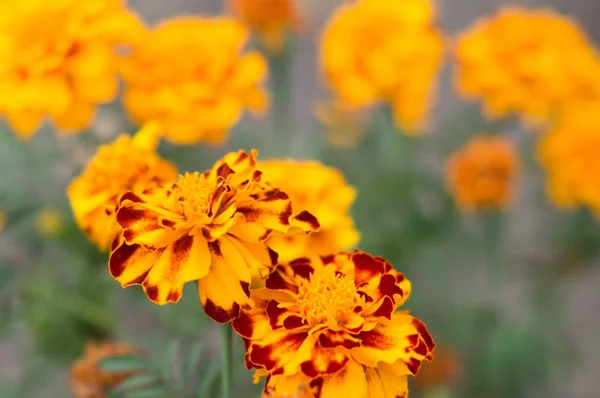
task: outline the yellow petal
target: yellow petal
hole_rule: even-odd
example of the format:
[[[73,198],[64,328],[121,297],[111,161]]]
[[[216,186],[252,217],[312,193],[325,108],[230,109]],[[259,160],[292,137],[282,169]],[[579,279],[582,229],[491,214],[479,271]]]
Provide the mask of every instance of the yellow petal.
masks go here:
[[[364,367],[368,388],[368,398],[387,398],[408,397],[408,381],[406,375],[397,376],[380,368]]]
[[[361,398],[370,397],[367,393],[368,385],[363,367],[355,361],[351,360],[341,370],[334,374],[323,377],[320,392],[321,397],[325,398],[330,397]]]

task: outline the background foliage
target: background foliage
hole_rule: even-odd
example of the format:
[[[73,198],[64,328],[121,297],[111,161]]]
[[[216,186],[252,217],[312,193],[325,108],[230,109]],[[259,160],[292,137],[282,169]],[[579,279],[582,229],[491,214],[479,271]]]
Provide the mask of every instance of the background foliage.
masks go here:
[[[334,147],[325,140],[329,127],[306,115],[306,108],[321,96],[303,91],[302,81],[314,79],[314,60],[303,58],[327,13],[308,1],[308,14],[312,17],[310,31],[293,45],[285,60],[293,69],[284,69],[280,60],[272,64],[273,78],[292,83],[274,87],[277,110],[265,121],[244,120],[233,131],[226,147],[178,147],[162,144],[159,153],[178,164],[181,170],[205,170],[229,150],[257,148],[262,158],[281,157],[316,158],[341,169],[359,193],[352,212],[362,236],[361,250],[385,257],[413,282],[414,290],[407,307],[426,322],[438,344],[453,350],[460,375],[427,390],[413,389],[411,397],[571,397],[592,398],[600,391],[598,383],[580,386],[572,376],[585,358],[589,375],[600,369],[600,362],[591,362],[583,330],[594,326],[574,324],[571,319],[592,319],[595,307],[564,298],[585,288],[586,279],[598,281],[597,260],[600,232],[594,218],[584,210],[564,214],[548,205],[543,188],[543,174],[533,157],[532,136],[524,134],[512,120],[491,124],[479,116],[478,107],[445,103],[444,82],[432,129],[424,138],[409,138],[393,130],[385,108],[375,112],[363,137],[350,148]],[[6,227],[0,234],[0,397],[57,397],[67,395],[66,371],[89,338],[112,338],[146,348],[148,359],[129,358],[129,362],[103,363],[108,368],[128,367],[145,370],[114,393],[116,397],[134,397],[126,389],[144,385],[165,396],[190,394],[210,396],[218,375],[217,331],[200,307],[193,283],[188,286],[179,305],[155,306],[137,289],[122,290],[106,271],[106,256],[96,251],[74,224],[64,191],[98,145],[109,141],[120,131],[134,132],[115,104],[104,108],[90,133],[73,137],[58,137],[46,130],[24,145],[4,128],[0,128],[0,207],[7,215]],[[444,163],[447,156],[476,132],[507,133],[518,142],[524,165],[515,206],[504,213],[461,214],[445,190]],[[251,375],[240,366],[236,372],[234,396],[259,396],[259,388],[251,385]],[[216,5],[197,2],[192,11],[216,12]],[[50,226],[43,214],[60,215],[60,222]],[[457,19],[469,24],[471,14]],[[236,347],[236,358],[241,358],[241,344]],[[174,7],[169,13],[188,11]]]

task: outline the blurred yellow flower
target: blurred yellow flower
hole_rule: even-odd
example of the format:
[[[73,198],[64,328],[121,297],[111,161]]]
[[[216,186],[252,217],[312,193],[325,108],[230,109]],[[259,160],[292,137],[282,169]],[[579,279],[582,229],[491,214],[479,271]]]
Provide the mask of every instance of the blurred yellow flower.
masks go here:
[[[152,31],[130,56],[123,59],[122,70],[126,84],[124,98],[126,108],[132,118],[139,122],[154,120],[164,124],[166,138],[177,144],[194,144],[200,142],[221,143],[226,137],[226,133],[241,117],[245,108],[260,113],[267,109],[268,99],[262,84],[267,74],[266,62],[260,54],[255,52],[241,53],[248,36],[247,29],[240,23],[228,18],[182,17],[166,21]]]
[[[3,231],[6,225],[7,221],[7,217],[6,213],[2,210],[0,210],[0,232]]]
[[[76,398],[108,398],[106,394],[108,390],[116,386],[131,376],[132,372],[110,372],[104,371],[98,368],[98,363],[103,359],[108,357],[140,354],[141,351],[128,345],[111,342],[104,342],[100,343],[92,342],[87,342],[83,356],[76,361],[72,366],[70,370],[70,377],[72,392]]]
[[[310,234],[289,234],[285,236],[273,236],[268,241],[269,246],[278,253],[280,263],[286,263],[297,258],[310,255],[330,255],[344,250],[348,250],[358,242],[360,236],[349,213],[350,208],[356,196],[356,190],[347,184],[344,177],[340,171],[334,168],[326,166],[316,161],[272,160],[259,162],[257,166],[263,173],[263,177],[269,184],[282,190],[288,194],[295,205],[312,213],[319,221],[321,229]]]
[[[295,0],[227,0],[229,11],[257,33],[262,44],[267,50],[274,52],[281,52],[285,43],[285,36],[288,29],[298,30],[301,24],[298,7]]]
[[[96,104],[112,101],[116,97],[118,88],[115,46],[122,44],[133,43],[143,31],[143,26],[136,16],[124,8],[121,0],[54,0],[50,1],[30,0],[0,1],[0,104],[0,117],[5,117],[21,138],[30,137],[40,126],[43,120],[49,117],[59,128],[74,132],[84,128],[91,122]]]
[[[262,179],[262,173],[256,166],[256,150],[249,153],[238,151],[227,155],[206,172],[181,175],[176,183],[148,188],[139,193],[128,192],[120,198],[116,219],[122,231],[119,242],[113,246],[109,262],[110,274],[125,287],[140,283],[150,300],[160,305],[180,300],[185,283],[197,280],[201,302],[207,315],[217,322],[226,323],[237,317],[241,309],[252,305],[249,289],[253,270],[265,276],[277,265],[277,255],[266,243],[273,233],[288,233],[292,228],[307,233],[319,230],[319,223],[313,215],[306,211],[294,213],[290,197],[282,191],[267,184]]]
[[[57,209],[49,208],[43,208],[37,216],[37,228],[40,233],[44,235],[52,235],[56,233],[61,227],[63,223],[63,218],[61,214]]]
[[[450,157],[447,167],[447,177],[449,188],[457,204],[465,210],[474,210],[503,207],[514,199],[514,185],[519,165],[515,149],[510,140],[504,137],[479,135],[473,138],[462,148]]]
[[[158,156],[155,152],[159,139],[157,125],[149,124],[142,129],[133,137],[122,135],[110,144],[100,147],[83,172],[69,186],[67,192],[77,224],[101,250],[106,250],[116,236],[119,230],[114,218],[115,209],[118,197],[129,190],[144,189],[154,183],[174,181],[177,177],[176,167]]]
[[[550,197],[555,204],[564,207],[571,207],[579,205],[588,206],[596,212],[600,214],[600,101],[586,104],[572,104],[558,119],[554,128],[540,139],[538,146],[538,156],[547,173],[547,190]]]
[[[600,94],[600,64],[598,54],[580,27],[574,22],[566,17],[547,9],[535,10],[513,7],[509,7],[479,21],[458,37],[455,49],[457,68],[455,79],[458,91],[464,96],[482,100],[484,113],[491,118],[498,118],[514,112],[530,122],[541,122],[552,116],[561,106],[573,100],[586,97],[597,98]]]
[[[325,79],[342,102],[356,108],[360,108],[381,101],[389,101],[393,109],[396,124],[410,134],[416,134],[425,127],[425,121],[442,56],[443,46],[441,33],[435,25],[435,11],[432,3],[427,0],[358,0],[341,6],[329,21],[322,38],[320,54]]]
[[[354,146],[363,138],[369,127],[372,109],[367,108],[355,109],[339,102],[318,102],[313,107],[313,113],[318,121],[323,124],[325,138],[330,145],[347,148]]]

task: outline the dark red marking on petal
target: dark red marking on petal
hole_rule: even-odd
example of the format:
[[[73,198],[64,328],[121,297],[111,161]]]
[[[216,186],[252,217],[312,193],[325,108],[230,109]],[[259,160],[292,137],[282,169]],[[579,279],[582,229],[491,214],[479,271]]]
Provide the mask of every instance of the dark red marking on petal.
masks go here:
[[[425,357],[430,353],[430,352],[427,345],[424,340],[425,339],[419,339],[417,344],[413,349],[414,352]]]
[[[266,313],[269,318],[270,324],[272,329],[277,329],[281,327],[281,325],[278,325],[280,316],[287,312],[287,309],[278,307],[279,302],[272,300],[267,303],[266,309]]]
[[[118,236],[112,241],[110,249],[111,253],[115,251],[119,246],[121,242],[121,236]]]
[[[392,314],[394,311],[394,304],[392,298],[388,296],[385,296],[382,300],[379,307],[371,316],[376,317],[384,317],[390,320],[391,320]]]
[[[324,380],[322,377],[318,377],[313,379],[309,382],[309,386],[314,394],[314,398],[321,398],[321,393]]]
[[[166,301],[169,302],[177,303],[180,300],[181,296],[181,292],[180,292],[173,290],[172,292],[171,290],[167,296]]]
[[[158,287],[155,285],[147,285],[149,284],[145,285],[145,290],[148,297],[151,301],[156,302],[158,297]]]
[[[216,305],[211,299],[207,299],[204,305],[204,310],[207,315],[212,319],[218,323],[227,323],[236,318],[240,315],[240,308],[238,304],[234,303],[233,307],[229,312],[223,308]]]
[[[222,253],[220,248],[220,244],[219,241],[216,241],[212,242],[208,242],[208,244],[210,252],[217,256],[222,257]]]
[[[202,229],[202,233],[203,237],[209,241],[213,240],[212,239],[212,235],[211,232],[209,228],[203,227]]]
[[[292,214],[292,205],[290,201],[286,206],[285,210],[279,215],[279,221],[284,225],[289,225],[289,218]]]
[[[297,350],[308,336],[308,332],[301,333],[289,334],[277,342],[271,345],[261,346],[253,344],[250,351],[250,359],[252,363],[259,366],[263,366],[266,370],[271,371],[273,375],[279,374],[284,370],[280,367],[275,369],[281,359],[281,358],[275,356],[278,349],[285,350]]]
[[[414,334],[406,336],[408,341],[409,341],[410,345],[411,346],[406,348],[407,352],[409,351],[418,344],[419,340],[419,334]]]
[[[276,271],[270,274],[267,278],[265,283],[267,288],[271,289],[280,290],[289,290],[295,293],[299,292],[298,291],[298,286],[294,284],[287,282],[284,278],[280,271]]]
[[[408,361],[404,361],[407,366],[408,370],[410,371],[412,375],[416,375],[417,374],[419,370],[421,365],[421,361],[413,357],[410,357]]]
[[[328,331],[319,335],[319,342],[322,348],[333,348],[341,345],[342,346],[348,349],[354,348],[360,346],[360,342],[353,340],[342,331],[334,332],[336,331]]]
[[[263,174],[262,171],[258,170],[254,170],[252,174],[252,181],[257,182],[259,182],[261,179]]]
[[[145,280],[150,271],[150,268],[149,270],[142,274],[137,278],[132,281],[129,282],[124,285],[125,287],[133,285],[138,285],[142,284]]]
[[[311,227],[311,228],[316,230],[320,228],[320,224],[315,216],[313,215],[309,212],[305,210],[304,210],[294,217],[298,220],[302,222],[308,223]]]
[[[334,262],[335,258],[335,255],[329,255],[327,256],[321,256],[321,259],[325,266],[326,265]]]
[[[143,202],[143,201],[140,197],[129,191],[122,195],[120,199],[119,204],[121,204],[124,202],[122,201],[128,200],[132,202],[137,203]]]
[[[394,275],[389,274],[381,275],[379,286],[379,290],[383,295],[388,296],[393,299],[396,294],[400,295],[404,294],[402,290],[396,283],[396,279]]]
[[[136,244],[130,246],[124,243],[111,253],[109,260],[109,269],[111,274],[115,279],[121,276],[125,269],[125,265],[130,257],[140,248],[140,245]]]
[[[242,207],[237,209],[237,212],[243,214],[245,218],[246,222],[254,222],[258,220],[259,220],[262,215],[261,211],[255,208]]]
[[[234,174],[235,174],[234,170],[231,169],[227,163],[222,163],[218,168],[216,173],[218,177],[227,178],[229,175]]]
[[[271,266],[276,266],[278,262],[278,257],[279,257],[278,253],[271,249],[272,248],[266,248],[268,249],[269,257],[271,262]]]
[[[315,362],[315,357],[311,360],[303,362],[300,366],[303,373],[309,377],[314,378],[320,375],[325,374],[330,374],[335,373],[341,370],[347,363],[349,359],[348,357],[344,357],[344,359],[340,362],[333,360],[329,361],[325,369],[319,369]]]
[[[293,329],[300,328],[298,327],[306,326],[307,324],[303,318],[299,316],[293,315],[284,319],[283,324],[284,328],[288,329],[288,330]]]
[[[269,238],[273,231],[272,229],[266,229],[264,233],[258,238],[259,242],[263,242],[267,240]]]
[[[193,244],[193,236],[189,235],[185,235],[173,243],[173,253],[177,261],[181,261],[188,256]]]
[[[299,276],[307,280],[309,280],[311,275],[314,273],[314,268],[309,264],[299,264],[301,265],[296,265],[291,267],[293,272],[295,276]]]
[[[434,350],[436,345],[435,344],[432,337],[427,329],[425,324],[417,318],[413,318],[412,322],[415,327],[423,339],[428,348],[430,352],[430,354]],[[432,356],[431,354],[427,357],[428,359],[432,358]]]
[[[391,348],[395,346],[395,342],[390,340],[386,335],[380,332],[376,329],[369,331],[363,331],[358,334],[357,338],[361,340],[363,346],[368,347],[372,347],[382,351]]]
[[[243,151],[241,151],[238,153],[238,157],[236,159],[233,164],[234,166],[240,163],[245,160],[250,156],[247,152]]]
[[[175,222],[171,220],[164,219],[160,222],[163,226],[173,229],[176,224]]]
[[[365,291],[360,290],[356,293],[365,299],[365,303],[373,302],[374,300],[373,298],[368,295]]]
[[[278,200],[288,200],[290,199],[288,195],[284,192],[277,189],[276,190],[270,191],[266,193],[265,194],[265,195],[261,200],[265,202],[270,202]]]
[[[237,333],[244,338],[245,341],[252,336],[253,332],[254,320],[247,312],[242,311],[239,316],[232,321],[232,326]]]
[[[247,297],[250,297],[250,283],[242,281],[241,280],[240,284],[243,290]]]
[[[369,281],[377,275],[383,273],[383,263],[377,260],[370,255],[365,253],[360,252],[358,253],[353,253],[351,258],[355,266],[355,284],[358,286]]]

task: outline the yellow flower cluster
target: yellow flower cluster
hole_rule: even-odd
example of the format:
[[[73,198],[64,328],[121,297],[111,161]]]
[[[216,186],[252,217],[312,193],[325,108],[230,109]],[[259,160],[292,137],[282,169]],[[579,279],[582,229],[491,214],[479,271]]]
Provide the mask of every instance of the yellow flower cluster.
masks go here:
[[[449,188],[459,206],[466,210],[477,210],[491,208],[500,208],[511,202],[513,198],[514,184],[519,165],[516,153],[511,141],[504,137],[498,137],[481,135],[473,138],[462,148],[453,154],[449,160],[447,168],[447,176]]]
[[[229,11],[234,15],[252,29],[257,32],[260,40],[263,46],[270,51],[275,52],[281,52],[285,43],[285,36],[288,29],[298,30],[301,23],[298,8],[295,0],[227,0]]]
[[[456,82],[459,92],[465,96],[483,100],[483,110],[488,117],[496,118],[515,113],[530,121],[546,120],[571,101],[583,98],[597,98],[600,94],[600,57],[581,29],[571,20],[552,11],[509,7],[481,20],[460,35],[456,43],[455,54],[457,63]]]
[[[31,137],[45,119],[49,119],[61,129],[76,132],[88,126],[92,119],[96,105],[114,100],[118,87],[116,57],[116,45],[135,44],[143,31],[143,27],[134,14],[126,10],[120,0],[54,0],[50,1],[30,0],[0,1],[0,96],[0,116],[7,120],[21,138]]]
[[[600,213],[600,101],[583,104],[574,104],[559,118],[555,126],[539,140],[538,156],[548,175],[547,190],[549,195],[553,202],[562,207],[572,207],[580,205],[589,206],[595,213]]]
[[[219,143],[224,140],[228,131],[239,119],[246,108],[256,113],[264,112],[268,103],[268,97],[261,84],[266,79],[267,67],[264,58],[256,52],[241,53],[249,35],[247,29],[237,21],[227,18],[182,17],[168,20],[150,31],[130,55],[122,60],[121,69],[125,83],[124,101],[126,109],[132,118],[139,122],[157,121],[163,124],[167,139],[179,144],[194,144],[202,141],[206,142]]]
[[[389,102],[393,108],[396,124],[409,133],[419,132],[424,126],[444,47],[441,34],[435,25],[435,13],[433,5],[429,0],[358,0],[340,7],[332,17],[323,34],[321,46],[321,61],[325,79],[337,96],[338,100],[355,108],[361,108],[380,101]]]

